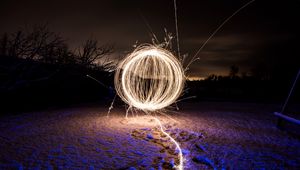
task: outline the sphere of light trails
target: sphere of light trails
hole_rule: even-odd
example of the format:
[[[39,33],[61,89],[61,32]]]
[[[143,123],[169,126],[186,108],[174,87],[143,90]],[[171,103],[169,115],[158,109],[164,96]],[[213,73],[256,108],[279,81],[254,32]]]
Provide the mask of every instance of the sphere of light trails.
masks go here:
[[[163,48],[152,45],[142,45],[134,50],[134,51],[125,57],[119,64],[116,70],[114,82],[117,93],[124,102],[133,107],[146,111],[154,111],[162,109],[174,103],[181,94],[184,86],[185,77],[182,65],[174,55],[169,51]]]

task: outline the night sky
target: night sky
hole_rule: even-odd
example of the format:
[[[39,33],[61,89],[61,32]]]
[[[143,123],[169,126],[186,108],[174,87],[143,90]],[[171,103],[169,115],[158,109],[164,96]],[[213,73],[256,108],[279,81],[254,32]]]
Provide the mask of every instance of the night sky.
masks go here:
[[[100,0],[91,1],[57,0],[29,0],[25,1],[13,0],[0,0],[0,33],[11,32],[23,27],[47,23],[50,30],[59,33],[66,38],[72,48],[76,48],[91,36],[104,44],[109,43],[115,45],[115,56],[121,56],[133,50],[133,46],[136,42],[141,43],[151,43],[151,30],[160,40],[164,38],[164,28],[175,35],[175,29],[173,0]],[[240,67],[240,72],[250,71],[253,67],[261,62],[268,63],[287,61],[281,63],[288,64],[297,61],[299,44],[298,40],[299,36],[300,6],[300,0],[277,1],[261,1],[257,0],[244,9],[229,21],[215,36],[207,45],[200,54],[201,59],[192,65],[188,73],[189,76],[205,77],[210,74],[228,75],[230,65],[236,65]],[[249,1],[225,0],[227,1],[215,0],[200,1],[196,0],[177,0],[180,45],[182,53],[193,56],[207,38],[225,19],[242,6]]]

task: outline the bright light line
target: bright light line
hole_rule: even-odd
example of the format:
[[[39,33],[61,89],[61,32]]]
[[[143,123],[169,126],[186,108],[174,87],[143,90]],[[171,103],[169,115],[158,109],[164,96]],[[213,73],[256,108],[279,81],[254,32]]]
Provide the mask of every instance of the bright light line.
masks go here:
[[[176,33],[177,47],[178,56],[181,61],[182,61],[182,59],[180,53],[180,47],[179,42],[180,44],[179,37],[179,32],[178,23],[177,8],[177,2],[178,1],[174,0],[174,8],[175,22]]]
[[[185,72],[187,70],[192,63],[198,59],[200,58],[196,58],[200,52],[201,52],[204,47],[208,42],[222,27],[234,16],[239,12],[250,4],[256,0],[252,0],[250,1],[241,7],[237,10],[225,20],[223,21],[221,25],[219,25],[216,29],[203,44],[195,54],[191,60],[190,61],[185,68]]]
[[[152,118],[155,119],[160,127],[161,132],[167,136],[175,145],[178,150],[179,166],[178,164],[175,168],[178,170],[182,170],[184,169],[183,160],[183,156],[182,151],[178,142],[173,138],[166,132],[164,131],[163,126],[160,121],[160,120],[155,117]]]
[[[123,101],[129,105],[146,112],[160,110],[174,103],[181,94],[184,86],[185,78],[182,65],[178,59],[169,51],[163,48],[153,45],[144,44],[138,47],[120,62],[116,70],[114,83],[117,93]]]

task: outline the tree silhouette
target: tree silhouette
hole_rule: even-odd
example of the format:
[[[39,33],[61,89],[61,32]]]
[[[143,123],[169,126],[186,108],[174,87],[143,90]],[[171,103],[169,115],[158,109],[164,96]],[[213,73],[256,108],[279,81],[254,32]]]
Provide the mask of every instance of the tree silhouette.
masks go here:
[[[103,45],[101,46],[99,45],[97,40],[89,39],[82,45],[82,47],[77,48],[77,54],[76,52],[77,58],[77,59],[79,62],[81,64],[85,66],[90,66],[94,65],[96,61],[111,53],[113,51],[113,47],[109,45]]]
[[[48,58],[54,57],[56,53],[65,49],[66,44],[62,37],[55,33],[48,30],[46,26],[37,26],[30,31],[24,32],[26,31],[20,30],[9,35],[4,34],[1,40],[1,53],[6,55],[20,58],[29,59],[41,60],[47,62],[53,60]]]
[[[50,31],[49,30],[46,25],[41,26],[37,26],[32,29],[28,31],[23,31],[26,29],[22,29],[10,34],[4,34],[0,39],[0,55],[16,57],[17,58],[30,59],[52,64],[77,64],[81,65],[85,67],[93,67],[93,68],[97,66],[97,61],[101,59],[105,56],[109,54],[113,51],[113,47],[110,45],[99,45],[98,40],[89,39],[83,43],[83,45],[75,50],[75,52],[71,51],[65,41],[60,35]]]
[[[67,75],[69,73],[63,72],[66,70],[72,69],[79,72],[88,71],[92,72],[96,68],[97,70],[101,69],[105,66],[99,67],[94,62],[112,52],[112,46],[104,45],[100,46],[96,40],[87,40],[77,51],[71,51],[66,42],[60,35],[50,31],[44,24],[43,26],[37,26],[30,30],[22,29],[9,34],[6,33],[1,36],[0,41],[0,55],[4,56],[1,61],[5,63],[16,63],[8,66],[4,64],[0,63],[0,68],[4,67],[3,75],[10,75],[2,78],[4,79],[0,81],[5,82],[4,89],[15,89],[19,87],[26,87],[38,82],[47,81],[58,73]]]

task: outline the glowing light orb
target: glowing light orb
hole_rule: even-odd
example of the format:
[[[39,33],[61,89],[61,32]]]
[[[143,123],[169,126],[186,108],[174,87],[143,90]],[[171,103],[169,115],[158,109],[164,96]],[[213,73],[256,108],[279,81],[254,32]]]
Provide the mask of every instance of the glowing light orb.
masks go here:
[[[185,77],[182,65],[176,57],[169,51],[160,47],[152,45],[142,45],[137,48],[120,62],[116,70],[114,82],[117,93],[124,102],[133,107],[146,111],[154,111],[162,109],[174,103],[181,94],[184,86]]]

